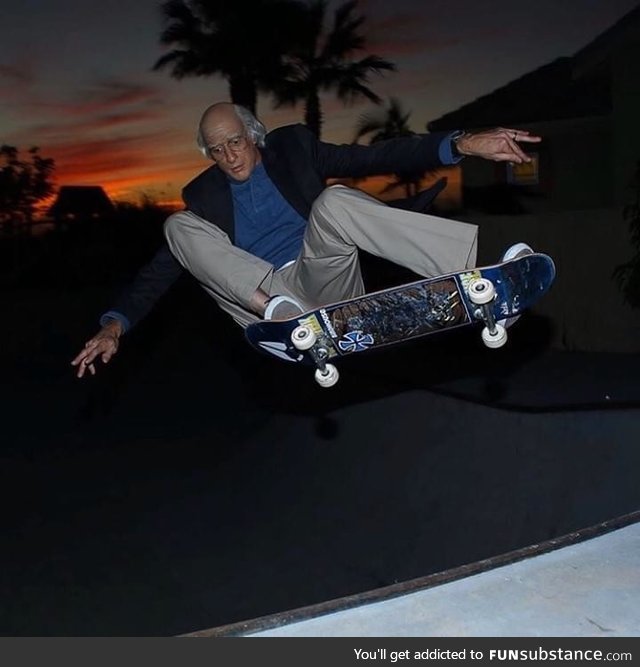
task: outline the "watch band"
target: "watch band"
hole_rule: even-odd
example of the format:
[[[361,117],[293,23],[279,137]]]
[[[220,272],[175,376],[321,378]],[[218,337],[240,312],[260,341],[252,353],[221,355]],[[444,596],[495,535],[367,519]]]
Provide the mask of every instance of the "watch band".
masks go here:
[[[450,139],[451,152],[453,157],[458,160],[466,157],[458,151],[457,145],[457,141],[461,138],[467,134],[467,132],[463,130],[459,130],[451,134]]]

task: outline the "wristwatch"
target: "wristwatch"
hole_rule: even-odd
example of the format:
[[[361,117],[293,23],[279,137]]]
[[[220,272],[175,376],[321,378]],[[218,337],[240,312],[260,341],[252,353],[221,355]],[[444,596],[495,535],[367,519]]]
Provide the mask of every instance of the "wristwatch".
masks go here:
[[[458,140],[469,133],[463,130],[459,130],[451,134],[450,138],[451,146],[451,153],[454,159],[459,160],[466,156],[458,151],[457,144]]]

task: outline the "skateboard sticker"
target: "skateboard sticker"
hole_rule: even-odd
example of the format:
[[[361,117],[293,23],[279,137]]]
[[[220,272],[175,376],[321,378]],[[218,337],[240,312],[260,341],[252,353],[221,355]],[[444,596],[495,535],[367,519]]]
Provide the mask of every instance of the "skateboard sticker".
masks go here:
[[[337,340],[340,350],[345,353],[360,351],[367,347],[387,344],[415,337],[468,322],[469,317],[460,297],[458,285],[454,279],[448,279],[427,285],[419,285],[396,292],[382,292],[378,295],[365,300],[351,302],[323,310],[323,318],[326,327]]]
[[[331,341],[332,338],[337,338],[324,309],[320,309],[319,313],[322,320],[322,324],[317,314],[312,314],[297,321],[301,324],[307,326],[313,330],[317,337],[318,345],[323,348],[329,358],[336,356],[338,353]]]
[[[460,274],[459,278],[465,291],[468,292],[469,285],[472,280],[480,279],[482,277],[480,271],[476,270],[465,272]]]
[[[374,337],[370,334],[365,334],[361,331],[352,331],[343,336],[338,343],[340,350],[344,352],[357,352],[366,350],[369,347],[374,344]]]
[[[303,357],[302,353],[283,342],[279,341],[259,341],[259,346],[269,353],[286,361],[297,362],[302,361]]]
[[[320,335],[323,333],[323,329],[316,315],[312,314],[306,317],[298,319],[299,324],[306,326],[313,330],[316,335]]]

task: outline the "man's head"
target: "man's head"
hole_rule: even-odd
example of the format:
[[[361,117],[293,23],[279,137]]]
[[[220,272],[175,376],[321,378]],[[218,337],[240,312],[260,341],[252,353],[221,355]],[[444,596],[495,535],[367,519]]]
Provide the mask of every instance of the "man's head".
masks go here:
[[[258,147],[264,145],[265,127],[245,108],[227,102],[215,104],[206,109],[200,121],[197,138],[197,143],[204,155],[212,159],[225,174],[236,181],[244,181],[248,179],[256,166],[262,159]]]

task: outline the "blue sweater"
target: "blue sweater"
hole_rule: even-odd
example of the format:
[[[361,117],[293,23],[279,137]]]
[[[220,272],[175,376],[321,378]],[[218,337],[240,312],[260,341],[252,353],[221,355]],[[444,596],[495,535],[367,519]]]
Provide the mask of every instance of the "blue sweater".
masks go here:
[[[305,230],[306,222],[283,197],[268,176],[263,164],[259,162],[247,181],[239,182],[229,179],[234,207],[235,233],[235,245],[244,250],[272,264],[276,269],[296,258],[300,251]]]

